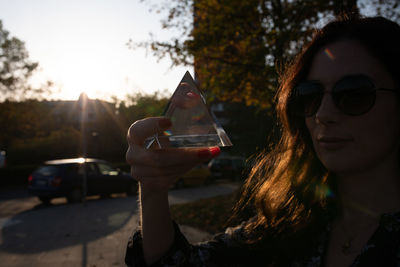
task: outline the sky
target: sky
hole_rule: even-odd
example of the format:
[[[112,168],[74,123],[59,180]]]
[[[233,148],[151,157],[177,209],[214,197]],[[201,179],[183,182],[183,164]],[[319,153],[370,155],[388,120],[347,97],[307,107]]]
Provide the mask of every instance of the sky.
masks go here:
[[[0,0],[0,18],[5,29],[9,31],[11,35],[25,42],[25,46],[29,53],[30,59],[39,63],[39,68],[30,81],[32,85],[37,87],[49,80],[54,83],[54,88],[57,92],[49,97],[53,99],[64,99],[73,100],[78,98],[81,92],[87,93],[90,98],[110,99],[111,95],[122,98],[127,94],[151,94],[157,91],[164,91],[168,94],[172,94],[187,69],[193,74],[192,68],[187,66],[171,67],[170,59],[157,60],[150,52],[140,48],[133,50],[128,48],[127,43],[131,38],[133,42],[141,42],[150,40],[150,32],[154,33],[154,39],[169,40],[176,33],[162,29],[160,21],[164,16],[150,11],[151,6],[144,1],[134,0]]]

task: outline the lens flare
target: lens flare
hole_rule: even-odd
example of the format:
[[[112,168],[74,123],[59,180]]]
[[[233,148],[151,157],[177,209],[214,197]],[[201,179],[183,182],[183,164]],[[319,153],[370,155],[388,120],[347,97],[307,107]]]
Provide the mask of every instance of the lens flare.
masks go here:
[[[324,198],[331,198],[335,197],[335,195],[331,189],[330,189],[328,185],[324,184],[320,186],[319,186],[317,190],[317,194],[323,197]]]
[[[335,58],[334,54],[327,48],[324,50],[324,53],[332,60],[336,59]]]
[[[173,133],[169,130],[167,130],[163,132],[164,134],[164,136],[171,136],[172,134]]]

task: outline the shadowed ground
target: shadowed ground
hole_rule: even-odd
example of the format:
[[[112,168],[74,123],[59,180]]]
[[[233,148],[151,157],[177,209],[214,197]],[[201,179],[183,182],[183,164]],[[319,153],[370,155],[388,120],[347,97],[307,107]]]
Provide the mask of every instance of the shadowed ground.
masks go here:
[[[109,199],[88,198],[85,204],[66,204],[64,199],[54,199],[51,206],[44,206],[35,198],[31,197],[22,191],[0,193],[0,266],[97,266],[124,266],[123,260],[127,241],[132,231],[137,225],[138,220],[137,209],[137,197],[126,197],[122,195],[115,195]],[[236,189],[238,185],[226,184],[211,185],[212,186],[174,190],[170,192],[170,204],[181,203],[203,198],[229,193]],[[192,243],[208,239],[210,235],[189,227],[183,226],[182,229]]]

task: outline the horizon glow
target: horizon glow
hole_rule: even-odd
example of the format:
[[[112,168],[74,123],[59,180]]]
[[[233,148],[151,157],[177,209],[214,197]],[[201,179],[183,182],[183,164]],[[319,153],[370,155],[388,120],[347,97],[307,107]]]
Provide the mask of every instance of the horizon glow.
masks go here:
[[[0,0],[0,17],[6,30],[10,32],[10,37],[15,37],[23,41],[28,52],[31,60],[39,63],[39,69],[30,79],[32,86],[37,87],[49,80],[54,83],[55,92],[47,98],[52,99],[76,100],[83,91],[92,99],[100,98],[108,100],[115,96],[121,99],[127,94],[152,94],[157,91],[162,92],[172,93],[175,89],[180,77],[191,67],[175,67],[170,69],[171,62],[168,58],[158,61],[155,57],[146,54],[145,49],[130,50],[126,44],[131,39],[137,42],[149,41],[149,32],[154,33],[157,40],[167,40],[176,33],[172,32],[162,31],[160,22],[164,14],[151,13],[147,10],[151,7],[139,1],[119,0],[114,1],[100,0],[88,0],[84,1],[74,0],[67,1],[57,0],[18,0],[12,1]]]

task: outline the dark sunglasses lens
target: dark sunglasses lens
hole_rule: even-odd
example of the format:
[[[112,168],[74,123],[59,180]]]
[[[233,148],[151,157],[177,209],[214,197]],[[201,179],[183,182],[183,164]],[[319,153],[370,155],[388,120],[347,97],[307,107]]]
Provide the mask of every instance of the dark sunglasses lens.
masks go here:
[[[375,89],[374,85],[371,80],[367,77],[361,76],[356,76],[343,79],[336,84],[333,90],[332,96],[335,103],[339,110],[348,115],[361,115],[367,113],[373,106],[375,102]]]
[[[293,95],[293,102],[292,100],[293,109],[296,115],[309,117],[315,114],[320,106],[323,95],[323,89],[321,85],[317,83],[311,82],[303,82],[298,85],[294,90]]]

